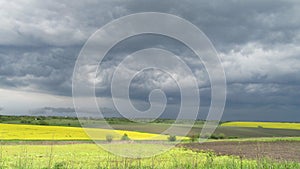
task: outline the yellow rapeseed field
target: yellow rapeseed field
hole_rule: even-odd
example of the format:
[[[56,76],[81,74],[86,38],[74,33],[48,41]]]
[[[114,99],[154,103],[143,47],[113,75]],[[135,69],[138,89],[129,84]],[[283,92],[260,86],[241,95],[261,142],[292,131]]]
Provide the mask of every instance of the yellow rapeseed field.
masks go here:
[[[257,127],[270,128],[287,129],[295,129],[300,130],[300,123],[296,123],[278,122],[245,122],[239,121],[241,122],[227,122],[222,124],[221,126],[225,126],[240,127]]]
[[[0,124],[0,140],[91,140],[84,130],[87,130],[89,134],[93,136],[93,139],[102,140],[106,140],[106,135],[112,135],[114,138],[114,140],[120,140],[120,138],[125,132],[129,137],[130,139],[135,140],[166,140],[168,136],[164,135],[136,132],[132,131],[118,130],[100,129],[92,128],[85,129],[78,127],[51,126],[26,125],[20,124]]]

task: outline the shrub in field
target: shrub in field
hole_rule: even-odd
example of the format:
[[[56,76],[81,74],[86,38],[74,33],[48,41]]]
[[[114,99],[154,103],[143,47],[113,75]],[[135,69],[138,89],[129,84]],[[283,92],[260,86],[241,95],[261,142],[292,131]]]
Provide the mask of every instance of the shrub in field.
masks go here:
[[[220,133],[218,136],[219,139],[225,139],[226,137],[224,133]]]
[[[218,139],[218,136],[215,134],[213,134],[209,137],[212,139]]]
[[[124,134],[121,138],[122,141],[126,141],[130,140],[129,136],[125,133]]]
[[[194,142],[198,140],[200,136],[198,135],[194,135],[190,136],[190,141],[193,142]]]
[[[222,133],[218,134],[213,134],[209,137],[212,139],[225,139],[226,137],[226,135]]]
[[[169,135],[168,140],[172,142],[176,141],[176,136],[174,135]]]
[[[106,141],[111,142],[113,141],[113,136],[111,135],[106,135]]]

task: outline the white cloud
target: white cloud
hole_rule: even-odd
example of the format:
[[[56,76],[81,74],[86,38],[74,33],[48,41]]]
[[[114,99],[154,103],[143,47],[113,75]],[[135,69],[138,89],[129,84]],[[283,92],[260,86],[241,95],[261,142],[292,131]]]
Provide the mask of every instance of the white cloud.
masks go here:
[[[266,46],[262,44],[258,43],[249,43],[242,46],[235,47],[237,48],[231,50],[227,53],[220,53],[227,77],[228,82],[254,82],[258,81],[265,82],[274,82],[278,81],[280,83],[281,79],[286,76],[293,75],[300,73],[300,60],[299,56],[300,52],[300,48],[298,45],[288,44],[287,45],[283,44],[270,46]]]

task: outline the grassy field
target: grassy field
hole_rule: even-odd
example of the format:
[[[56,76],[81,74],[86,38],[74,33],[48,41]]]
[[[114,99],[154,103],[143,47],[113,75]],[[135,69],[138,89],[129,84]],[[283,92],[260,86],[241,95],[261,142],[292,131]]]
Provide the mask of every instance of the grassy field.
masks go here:
[[[11,124],[0,124],[0,140],[90,140],[89,136],[85,132],[83,128],[75,127],[53,126],[43,126],[33,125]],[[145,133],[130,131],[121,130],[117,130],[99,129],[91,128],[87,130],[95,136],[94,138],[98,140],[106,140],[106,136],[109,135],[113,136],[115,140],[119,140],[125,132],[129,137],[130,139],[135,140],[151,140],[155,138],[154,140],[167,140],[168,135],[161,135],[157,134]]]
[[[230,168],[234,169],[238,168],[249,169],[263,169],[267,168],[282,169],[296,169],[300,167],[300,164],[295,162],[275,162],[263,158],[255,160],[249,160],[234,156],[216,156],[215,154],[208,152],[195,152],[191,150],[179,148],[175,148],[165,153],[149,158],[137,159],[133,159],[116,156],[103,150],[94,144],[71,144],[67,145],[2,145],[0,148],[0,167],[4,169],[7,168],[26,168],[35,169],[50,168],[54,169],[71,168],[85,168],[89,169],[100,168],[106,169],[119,168],[124,168],[149,169],[154,168],[171,169],[178,168],[193,169],[197,168],[216,169]],[[156,148],[155,145],[145,145],[144,148],[149,149]]]
[[[278,122],[247,122],[240,121],[236,122],[230,122],[222,123],[221,127],[222,126],[237,127],[243,127],[260,128],[264,128],[281,129],[289,129],[300,130],[300,123],[296,123]]]

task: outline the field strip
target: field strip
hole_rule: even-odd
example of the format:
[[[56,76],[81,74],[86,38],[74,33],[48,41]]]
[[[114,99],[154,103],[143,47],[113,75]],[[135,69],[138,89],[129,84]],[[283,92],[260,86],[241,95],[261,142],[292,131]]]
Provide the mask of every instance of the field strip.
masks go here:
[[[230,122],[222,123],[221,126],[234,127],[244,127],[261,128],[266,128],[283,129],[291,129],[300,130],[300,123],[296,123],[280,122],[251,122],[241,121],[238,121],[234,122]]]
[[[80,140],[91,140],[90,137],[86,134],[85,130],[87,130],[89,134],[93,136],[94,139],[99,140],[106,140],[106,136],[109,135],[113,136],[114,140],[120,140],[123,134],[127,134],[131,140],[167,140],[168,135],[164,135],[148,133],[123,130],[114,130],[94,128],[87,128],[85,129],[78,127],[51,126],[26,125],[20,124],[0,124],[0,140]],[[178,139],[184,139],[184,137],[178,137]]]

